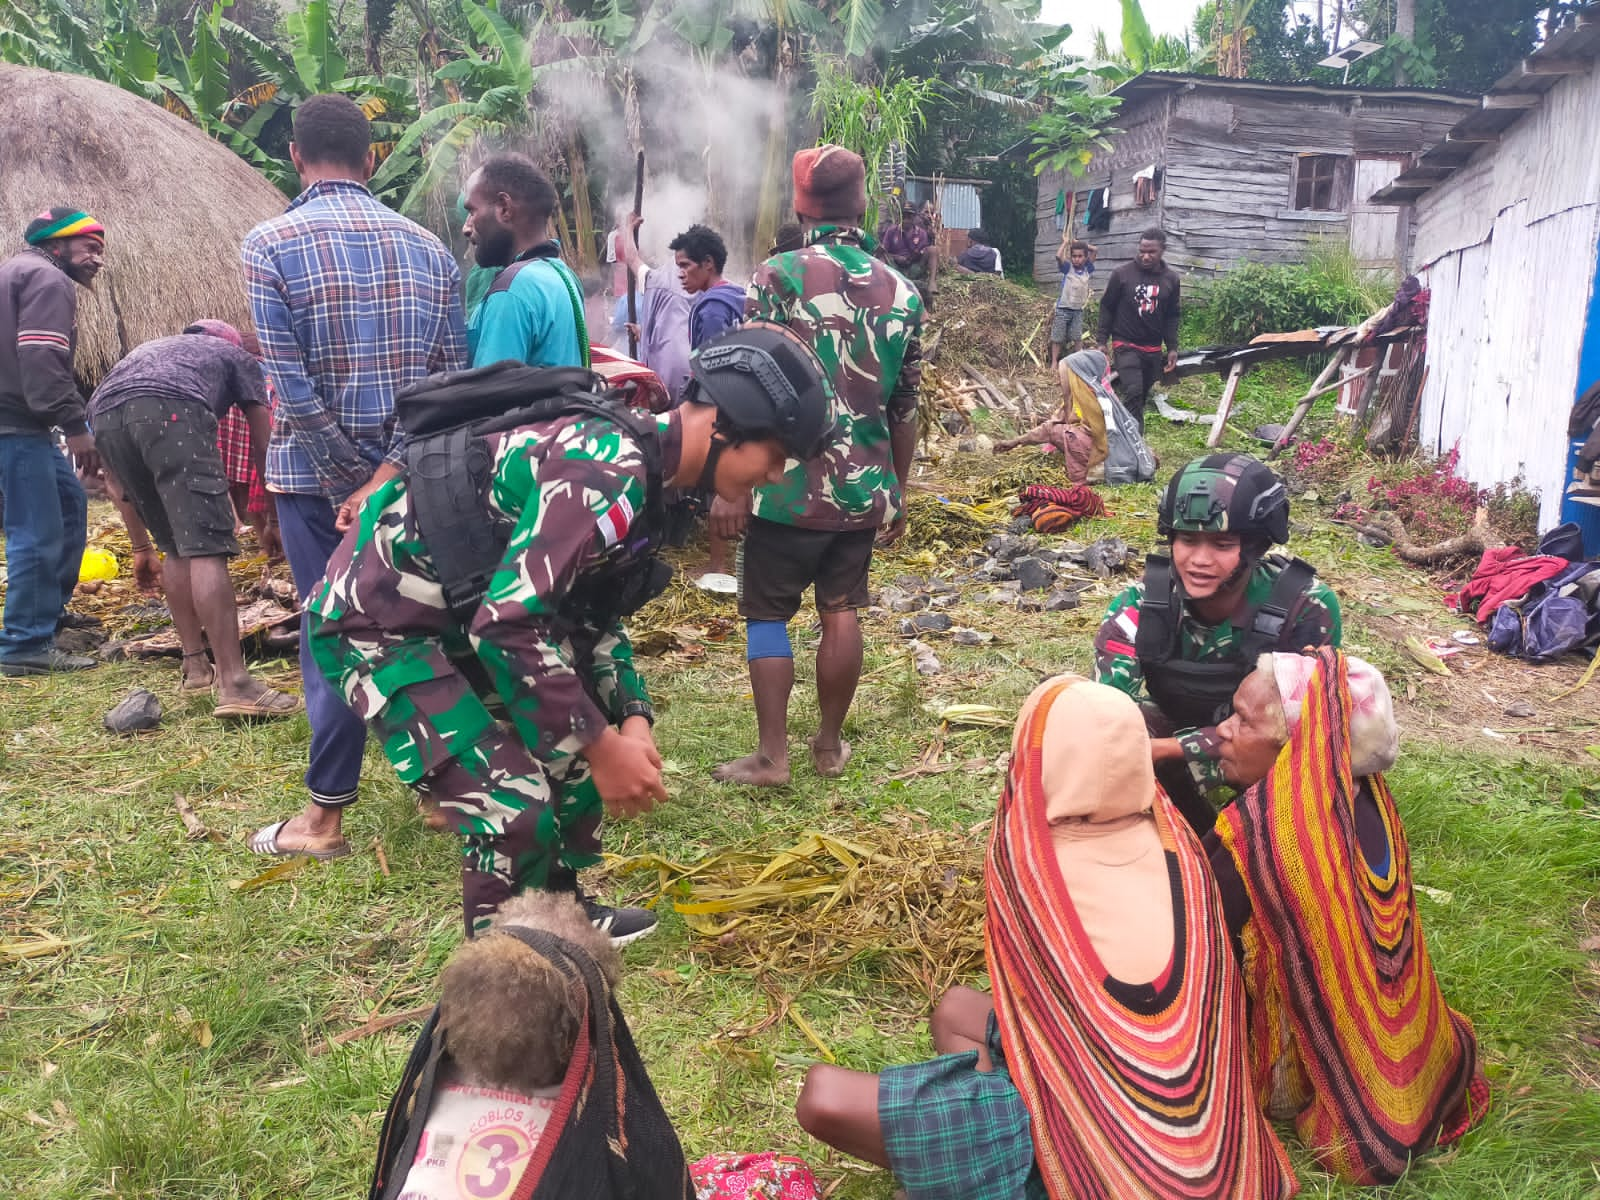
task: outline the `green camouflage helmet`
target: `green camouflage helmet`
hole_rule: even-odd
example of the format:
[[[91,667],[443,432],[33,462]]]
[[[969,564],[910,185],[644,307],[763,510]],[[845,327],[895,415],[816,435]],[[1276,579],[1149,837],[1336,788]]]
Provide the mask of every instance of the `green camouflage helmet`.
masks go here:
[[[1240,454],[1214,454],[1190,461],[1177,471],[1163,494],[1158,511],[1158,533],[1166,539],[1179,532],[1235,533],[1243,538],[1263,538],[1270,544],[1286,543],[1289,532],[1289,502],[1282,480],[1267,466],[1251,456]]]

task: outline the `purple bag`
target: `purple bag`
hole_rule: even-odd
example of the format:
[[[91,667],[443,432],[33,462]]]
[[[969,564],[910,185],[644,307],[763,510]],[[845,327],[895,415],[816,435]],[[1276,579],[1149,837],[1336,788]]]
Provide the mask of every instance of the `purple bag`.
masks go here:
[[[1595,601],[1600,582],[1600,563],[1580,562],[1552,578],[1533,586],[1523,598],[1500,605],[1492,615],[1488,641],[1490,649],[1537,663],[1547,662],[1569,652],[1592,647],[1600,637],[1600,616]]]

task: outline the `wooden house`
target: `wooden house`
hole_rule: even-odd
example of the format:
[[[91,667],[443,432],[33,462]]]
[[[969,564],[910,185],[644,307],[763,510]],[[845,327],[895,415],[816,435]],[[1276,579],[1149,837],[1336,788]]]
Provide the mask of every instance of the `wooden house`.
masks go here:
[[[1123,99],[1109,151],[1098,152],[1080,177],[1058,169],[1038,176],[1034,277],[1047,286],[1059,279],[1054,257],[1066,224],[1099,248],[1099,276],[1134,257],[1140,231],[1158,225],[1168,233],[1167,261],[1181,272],[1216,274],[1244,260],[1275,262],[1299,260],[1318,238],[1347,240],[1362,263],[1393,269],[1402,261],[1408,236],[1404,208],[1374,204],[1367,198],[1395,177],[1477,103],[1476,98],[1429,89],[1269,82],[1150,71],[1123,83],[1114,93]]]
[[[1520,479],[1540,493],[1543,526],[1574,518],[1585,526],[1588,553],[1600,553],[1600,497],[1564,499],[1570,451],[1566,425],[1574,400],[1600,379],[1600,294],[1597,290],[1597,242],[1600,238],[1600,161],[1595,139],[1600,123],[1600,12],[1593,8],[1563,28],[1491,89],[1477,108],[1374,198],[1378,203],[1411,205],[1414,234],[1411,267],[1432,290],[1426,377],[1419,420],[1419,440],[1437,453],[1459,448],[1461,474],[1483,485]]]

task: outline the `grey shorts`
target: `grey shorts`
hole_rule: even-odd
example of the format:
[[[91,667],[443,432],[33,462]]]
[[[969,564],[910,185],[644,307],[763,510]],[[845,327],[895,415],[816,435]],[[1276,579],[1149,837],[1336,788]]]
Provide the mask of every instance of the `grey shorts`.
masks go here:
[[[1056,345],[1064,346],[1071,342],[1081,341],[1084,329],[1084,310],[1058,307],[1054,310],[1049,340]]]

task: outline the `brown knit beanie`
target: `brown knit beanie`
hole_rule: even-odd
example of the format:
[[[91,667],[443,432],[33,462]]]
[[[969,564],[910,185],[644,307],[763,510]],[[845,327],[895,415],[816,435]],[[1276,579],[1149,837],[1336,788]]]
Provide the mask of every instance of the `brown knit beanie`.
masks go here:
[[[859,222],[866,210],[865,164],[860,156],[844,147],[830,144],[802,150],[794,155],[792,170],[796,214],[817,221]]]

